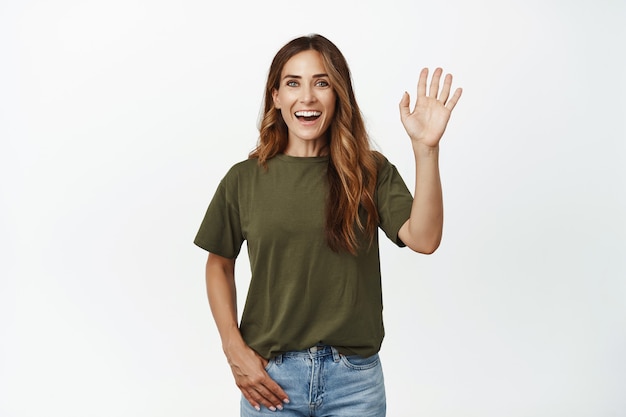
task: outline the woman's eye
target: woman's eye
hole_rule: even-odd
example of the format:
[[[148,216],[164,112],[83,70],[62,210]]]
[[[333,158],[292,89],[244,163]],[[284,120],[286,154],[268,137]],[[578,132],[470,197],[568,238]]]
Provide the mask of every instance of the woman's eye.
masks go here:
[[[329,85],[330,84],[326,81],[324,80],[320,80],[318,81],[317,81],[316,85],[319,87],[328,87]]]
[[[291,80],[286,82],[286,85],[290,87],[295,87],[299,84],[295,81]]]

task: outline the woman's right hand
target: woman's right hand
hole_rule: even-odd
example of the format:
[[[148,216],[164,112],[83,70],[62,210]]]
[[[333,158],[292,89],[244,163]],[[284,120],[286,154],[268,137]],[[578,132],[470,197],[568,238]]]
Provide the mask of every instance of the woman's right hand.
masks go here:
[[[268,374],[265,369],[268,363],[266,359],[262,357],[244,343],[236,347],[225,348],[226,355],[237,385],[246,399],[255,409],[260,410],[260,406],[262,405],[273,411],[282,410],[282,404],[289,402],[287,394],[282,389]]]
[[[273,411],[282,408],[282,404],[288,402],[288,397],[282,389],[264,370],[268,362],[247,345],[241,336],[237,322],[236,291],[234,275],[235,267],[235,259],[226,258],[209,252],[206,265],[206,279],[208,299],[222,342],[224,352],[227,358],[237,385],[244,396],[255,409],[259,410],[262,405]]]

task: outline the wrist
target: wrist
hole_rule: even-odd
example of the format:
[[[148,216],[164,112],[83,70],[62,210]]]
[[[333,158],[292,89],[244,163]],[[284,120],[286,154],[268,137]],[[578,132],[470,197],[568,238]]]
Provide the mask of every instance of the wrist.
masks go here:
[[[237,349],[241,347],[245,344],[238,327],[235,325],[227,329],[222,335],[222,349],[226,356],[229,356],[229,354],[233,349]]]
[[[411,141],[413,151],[416,157],[438,157],[439,151],[439,146],[438,144],[434,146],[427,145],[421,142],[415,141]]]

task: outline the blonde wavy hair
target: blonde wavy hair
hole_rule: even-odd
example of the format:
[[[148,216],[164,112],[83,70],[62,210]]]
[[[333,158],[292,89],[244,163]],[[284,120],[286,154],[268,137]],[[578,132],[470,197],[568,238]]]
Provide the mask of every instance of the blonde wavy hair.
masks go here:
[[[294,39],[282,47],[277,53],[270,66],[264,96],[264,110],[259,129],[260,133],[258,145],[250,154],[249,158],[257,158],[260,165],[267,167],[266,162],[277,154],[284,152],[288,142],[288,130],[280,112],[275,108],[272,96],[273,91],[279,88],[282,69],[289,59],[302,51],[315,50],[321,54],[331,85],[337,97],[334,117],[329,128],[328,137],[329,164],[327,169],[328,193],[325,212],[325,235],[327,243],[331,249],[337,252],[346,251],[355,255],[360,245],[360,235],[364,235],[371,243],[378,226],[379,218],[374,196],[376,187],[378,162],[380,154],[371,149],[364,122],[354,94],[349,67],[342,52],[330,41],[318,33]]]

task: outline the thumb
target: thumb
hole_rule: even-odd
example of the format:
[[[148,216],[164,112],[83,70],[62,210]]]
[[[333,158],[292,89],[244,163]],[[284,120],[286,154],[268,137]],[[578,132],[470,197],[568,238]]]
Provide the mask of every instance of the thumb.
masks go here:
[[[399,106],[400,115],[402,120],[408,116],[410,115],[410,108],[409,110],[410,98],[409,93],[405,91],[402,96]]]

